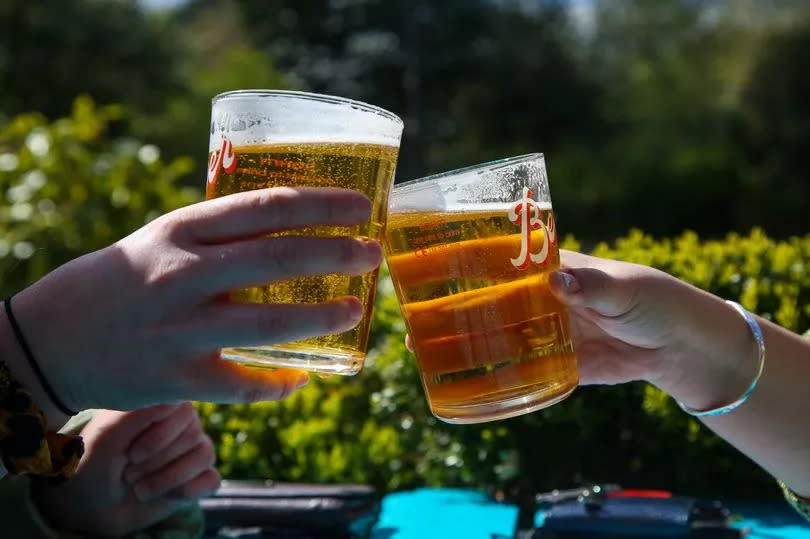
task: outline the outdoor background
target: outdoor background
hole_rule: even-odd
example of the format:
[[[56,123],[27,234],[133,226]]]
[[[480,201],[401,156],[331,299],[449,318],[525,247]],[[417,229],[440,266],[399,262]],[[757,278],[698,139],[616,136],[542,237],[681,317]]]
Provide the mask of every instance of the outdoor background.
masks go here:
[[[406,125],[397,176],[399,180],[535,150],[546,154],[558,226],[569,247],[653,265],[746,306],[798,333],[810,329],[810,5],[804,1],[682,0],[543,1],[539,0],[162,0],[3,0],[0,6],[0,280],[3,295],[14,293],[60,263],[113,242],[163,212],[200,199],[204,180],[211,96],[221,91],[242,88],[288,88],[329,93],[371,102],[401,115]],[[580,389],[564,403],[522,418],[469,427],[443,425],[428,414],[415,367],[403,345],[403,326],[389,280],[382,274],[370,360],[361,376],[316,381],[285,402],[248,406],[199,406],[218,449],[220,469],[226,477],[328,482],[367,482],[385,491],[425,485],[466,486],[506,493],[569,487],[589,480],[736,498],[777,496],[773,480],[678,409],[670,399],[644,384]]]

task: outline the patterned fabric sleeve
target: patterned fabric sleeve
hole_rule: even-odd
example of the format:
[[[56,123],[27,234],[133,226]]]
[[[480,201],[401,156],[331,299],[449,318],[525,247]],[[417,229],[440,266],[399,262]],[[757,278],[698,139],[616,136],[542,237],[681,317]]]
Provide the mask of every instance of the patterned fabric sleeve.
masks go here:
[[[2,537],[17,537],[29,539],[91,539],[90,537],[64,532],[53,528],[39,512],[32,498],[30,478],[25,476],[8,476],[0,480],[0,523],[2,523]],[[198,505],[195,504],[178,512],[148,528],[129,535],[126,539],[196,539],[202,536],[204,531],[204,517]],[[96,411],[88,410],[81,413],[71,419],[61,430],[61,434],[78,435],[94,415]]]
[[[12,377],[6,362],[0,359],[0,456],[5,469],[9,474],[38,476],[56,480],[74,476],[84,449],[81,436],[48,432],[46,421],[44,416],[31,397]]]

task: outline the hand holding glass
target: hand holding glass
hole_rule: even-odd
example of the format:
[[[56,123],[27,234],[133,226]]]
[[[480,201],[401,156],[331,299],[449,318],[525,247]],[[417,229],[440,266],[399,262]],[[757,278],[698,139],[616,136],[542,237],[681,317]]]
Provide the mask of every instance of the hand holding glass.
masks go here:
[[[361,239],[380,240],[385,223],[387,201],[393,178],[403,124],[395,115],[376,107],[345,99],[303,93],[275,91],[236,91],[217,96],[213,101],[208,176],[206,195],[209,199],[237,192],[278,186],[347,188],[363,192],[372,202],[371,221],[359,226],[314,227],[280,232],[273,235],[329,237],[347,236]],[[357,327],[342,333],[287,343],[269,343],[263,346],[227,348],[222,351],[223,358],[251,365],[292,367],[327,373],[355,374],[362,368],[367,346],[377,275],[375,270],[361,275],[333,274],[298,278],[232,292],[232,299],[239,302],[276,304],[321,303],[343,296],[356,296],[363,304],[363,316]]]

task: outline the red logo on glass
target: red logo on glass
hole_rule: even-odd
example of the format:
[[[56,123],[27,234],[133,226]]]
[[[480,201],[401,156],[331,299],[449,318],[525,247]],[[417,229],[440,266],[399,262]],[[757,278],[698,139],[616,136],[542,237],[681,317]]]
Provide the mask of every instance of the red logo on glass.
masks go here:
[[[233,145],[227,137],[223,137],[222,145],[218,152],[213,152],[209,159],[207,177],[208,183],[214,183],[219,175],[221,169],[225,169],[226,173],[231,173],[236,167],[236,162],[235,155],[233,151]]]
[[[533,193],[529,188],[524,187],[522,199],[518,201],[509,209],[508,218],[514,224],[521,227],[521,250],[518,256],[510,259],[511,263],[520,270],[527,269],[531,262],[543,266],[547,264],[550,253],[550,247],[556,246],[557,242],[556,228],[553,213],[548,212],[548,226],[543,222],[541,209],[536,201],[532,199]],[[532,238],[531,231],[543,228],[543,244],[537,253],[532,253]]]

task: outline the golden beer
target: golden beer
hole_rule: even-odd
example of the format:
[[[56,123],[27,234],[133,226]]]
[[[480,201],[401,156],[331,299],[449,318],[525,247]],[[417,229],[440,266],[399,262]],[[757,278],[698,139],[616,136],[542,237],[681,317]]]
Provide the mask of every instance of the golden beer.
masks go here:
[[[212,198],[243,191],[278,186],[334,187],[354,189],[364,193],[372,200],[372,216],[369,223],[354,227],[325,226],[281,232],[274,235],[350,236],[380,240],[385,221],[387,199],[398,155],[398,147],[363,143],[294,143],[280,144],[234,146],[228,169],[220,164],[217,175],[207,184],[206,197]],[[354,374],[362,368],[368,339],[377,275],[377,270],[368,274],[353,276],[336,274],[295,279],[232,292],[236,301],[273,304],[294,303],[319,303],[341,296],[357,296],[366,308],[362,320],[354,329],[343,333],[298,341],[293,343],[223,350],[223,357],[234,358],[247,363],[283,365],[323,372]],[[210,162],[215,164],[220,160],[221,150],[210,154]]]
[[[514,416],[553,404],[569,395],[579,383],[567,312],[548,290],[548,275],[560,266],[553,212],[549,204],[544,206],[530,199],[526,188],[523,199],[511,205],[502,203],[472,204],[443,211],[406,211],[390,213],[386,235],[387,261],[411,339],[431,411],[439,418],[452,423],[471,423]]]

